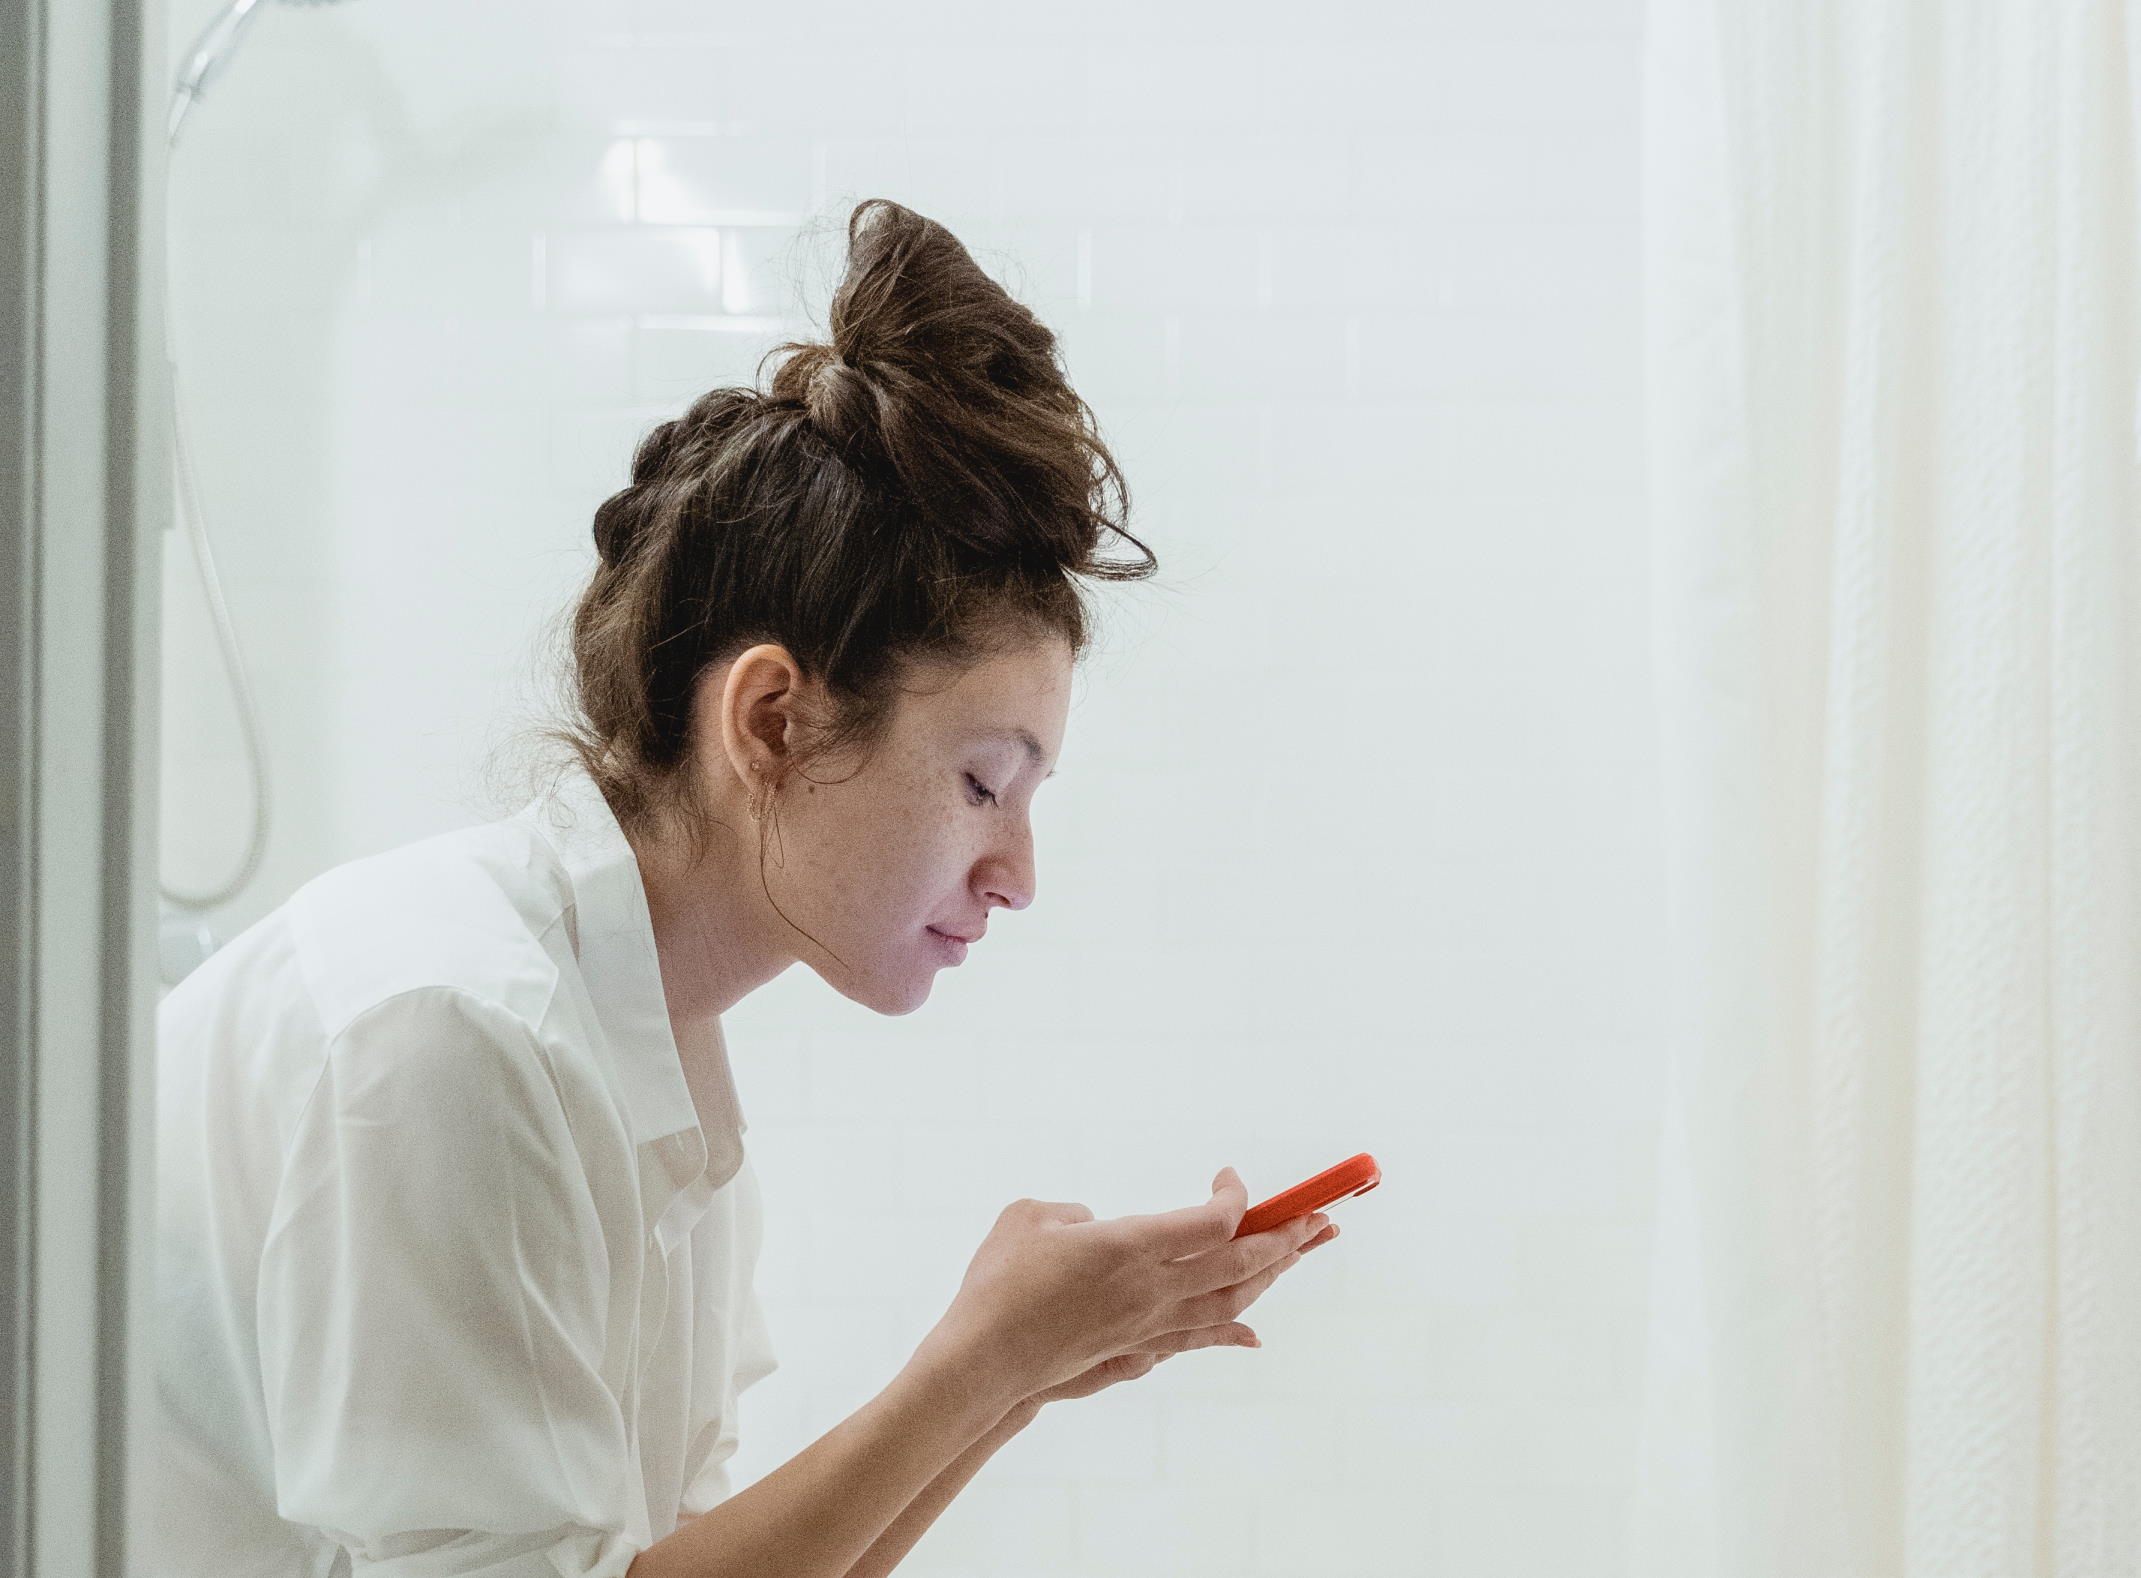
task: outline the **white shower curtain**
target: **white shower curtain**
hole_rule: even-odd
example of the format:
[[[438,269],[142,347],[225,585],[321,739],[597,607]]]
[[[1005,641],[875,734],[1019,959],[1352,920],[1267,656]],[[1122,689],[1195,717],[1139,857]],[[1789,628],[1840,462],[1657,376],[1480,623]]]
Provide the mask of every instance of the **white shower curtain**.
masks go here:
[[[2123,1578],[2141,1575],[2141,495],[2137,482],[2136,15],[2111,0],[1651,0],[1646,84],[1646,265],[1657,670],[1669,822],[1674,1001],[1653,1312],[1629,1569],[1634,1578]]]

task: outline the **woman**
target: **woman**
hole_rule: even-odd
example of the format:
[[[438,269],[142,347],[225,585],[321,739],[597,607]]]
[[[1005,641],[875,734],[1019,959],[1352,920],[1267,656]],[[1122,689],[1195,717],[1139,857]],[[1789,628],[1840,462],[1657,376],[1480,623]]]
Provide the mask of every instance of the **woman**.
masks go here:
[[[718,1016],[800,959],[846,996],[890,1015],[912,1012],[1001,909],[1033,901],[1030,801],[1061,749],[1071,673],[1088,635],[1077,578],[1134,579],[1155,565],[1095,558],[1102,532],[1122,530],[1122,479],[1060,368],[1053,336],[935,223],[881,199],[856,208],[827,343],[784,345],[768,389],[717,388],[640,444],[630,484],[595,513],[598,564],[572,622],[577,706],[562,777],[516,815],[344,865],[309,883],[178,986],[160,1009],[159,1521],[148,1567],[177,1576],[860,1578],[889,1571],[990,1453],[1048,1402],[1087,1395],[1188,1348],[1255,1340],[1234,1318],[1327,1226],[1320,1215],[1234,1241],[1247,1199],[1230,1168],[1206,1204],[1101,1222],[1080,1205],[1019,1200],[1000,1214],[944,1316],[887,1389],[784,1466],[731,1496],[737,1395],[776,1367],[752,1284],[761,1220]]]

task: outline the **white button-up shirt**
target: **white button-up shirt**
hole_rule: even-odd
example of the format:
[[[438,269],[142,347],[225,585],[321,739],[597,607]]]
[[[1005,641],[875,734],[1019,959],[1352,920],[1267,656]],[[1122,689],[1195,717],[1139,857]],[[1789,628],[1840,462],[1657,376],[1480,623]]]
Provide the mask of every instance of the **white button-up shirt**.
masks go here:
[[[577,763],[518,814],[330,869],[214,954],[165,998],[158,1012],[157,1425],[149,1488],[156,1502],[147,1570],[175,1578],[616,1578],[645,1547],[728,1496],[738,1395],[777,1367],[752,1281],[761,1239],[760,1201],[723,1042],[686,1063],[668,1017],[646,897],[634,856],[604,798]]]

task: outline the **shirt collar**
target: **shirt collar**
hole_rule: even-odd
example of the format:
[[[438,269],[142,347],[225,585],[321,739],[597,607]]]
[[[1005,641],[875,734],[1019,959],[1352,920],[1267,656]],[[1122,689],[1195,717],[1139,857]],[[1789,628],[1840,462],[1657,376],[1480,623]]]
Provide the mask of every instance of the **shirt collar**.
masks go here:
[[[656,1143],[679,1184],[704,1166],[707,1186],[718,1187],[733,1177],[742,1160],[741,1134],[746,1131],[719,1022],[714,1023],[712,1056],[701,1071],[701,1097],[709,1109],[702,1125],[668,1014],[648,901],[636,857],[607,801],[577,757],[571,757],[556,782],[510,819],[531,828],[556,853],[570,886],[568,924],[587,990],[610,1047],[634,1143]]]

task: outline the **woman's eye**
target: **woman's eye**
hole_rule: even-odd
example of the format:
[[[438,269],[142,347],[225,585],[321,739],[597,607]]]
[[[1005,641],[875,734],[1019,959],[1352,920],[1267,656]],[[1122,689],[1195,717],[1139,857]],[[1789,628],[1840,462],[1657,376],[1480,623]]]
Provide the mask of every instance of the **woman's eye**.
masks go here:
[[[981,784],[972,774],[966,774],[966,782],[989,801],[995,801],[997,797],[994,793]],[[978,805],[984,802],[981,800],[975,800],[970,803]]]

